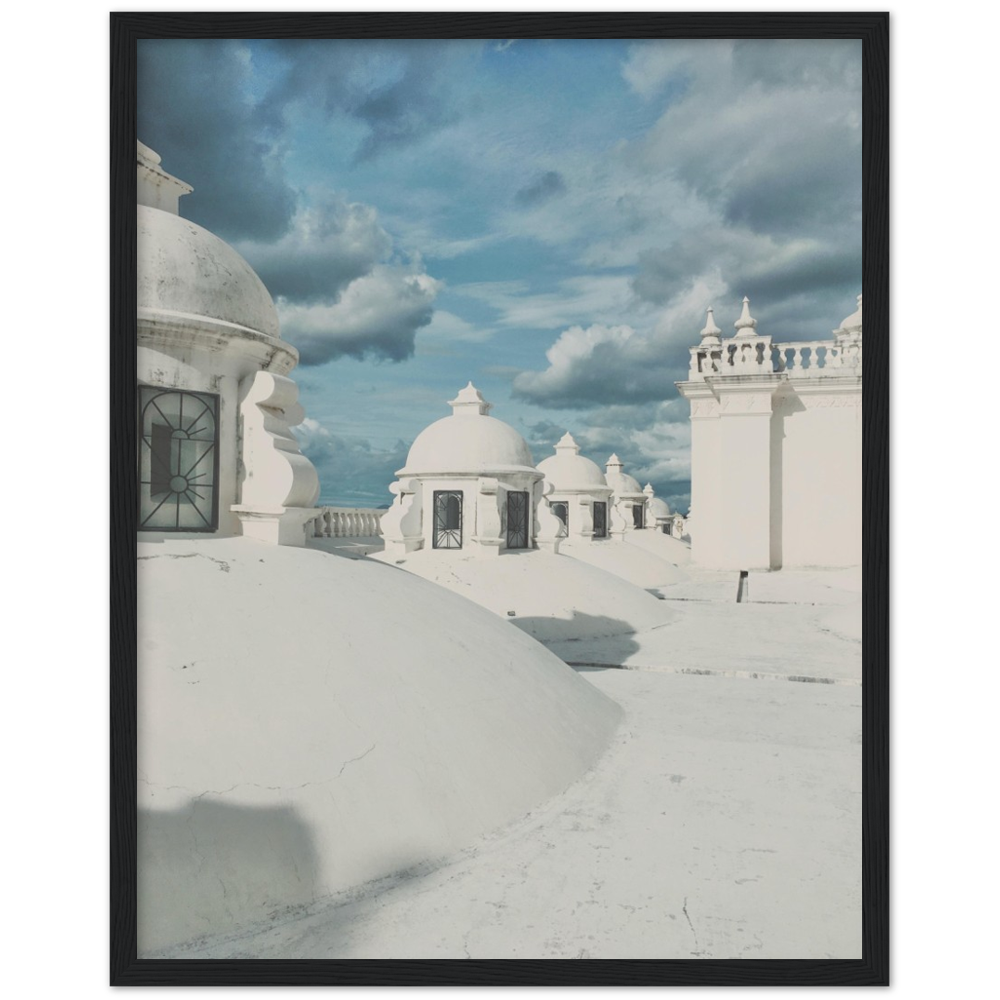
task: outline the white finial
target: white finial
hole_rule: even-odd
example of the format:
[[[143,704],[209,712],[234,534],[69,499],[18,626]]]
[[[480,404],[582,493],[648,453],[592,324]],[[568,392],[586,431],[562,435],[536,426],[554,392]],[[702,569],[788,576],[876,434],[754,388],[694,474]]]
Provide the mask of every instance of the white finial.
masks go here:
[[[707,318],[705,327],[699,332],[702,339],[702,344],[706,344],[713,345],[721,343],[720,336],[722,332],[715,323],[713,306],[707,309]]]
[[[743,300],[742,312],[739,318],[734,325],[737,331],[737,336],[753,336],[758,322],[750,316],[749,305],[749,299],[745,296]]]
[[[647,483],[643,489],[643,493],[652,498],[655,494],[655,492],[651,484],[652,483]]]
[[[610,467],[614,466],[621,467],[622,463],[616,454],[612,454],[607,461],[606,466]]]
[[[856,311],[841,322],[840,327],[833,332],[837,336],[860,336],[862,332],[862,295],[857,296],[857,307]]]
[[[579,447],[570,433],[566,432],[555,447],[555,451],[571,451],[575,453],[579,452]]]
[[[449,401],[455,415],[487,415],[492,407],[483,397],[479,391],[470,380],[466,387],[460,391],[455,399]]]

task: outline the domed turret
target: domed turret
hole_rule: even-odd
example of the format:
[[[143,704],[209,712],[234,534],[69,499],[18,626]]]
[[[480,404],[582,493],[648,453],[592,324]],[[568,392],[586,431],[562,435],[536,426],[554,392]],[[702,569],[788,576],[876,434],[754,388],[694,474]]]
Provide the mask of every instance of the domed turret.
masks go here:
[[[545,475],[546,498],[552,512],[560,519],[569,537],[587,540],[606,538],[608,531],[608,502],[612,491],[599,467],[592,461],[579,454],[580,448],[568,431],[555,446],[555,454],[540,463],[537,470]]]
[[[530,449],[522,436],[513,427],[489,415],[491,406],[471,382],[450,403],[453,413],[433,423],[418,435],[409,451],[404,467],[397,472],[398,481],[390,487],[397,499],[381,521],[387,551],[402,555],[422,549],[472,549],[479,553],[532,548],[538,543],[557,549],[558,526],[546,507],[539,512],[543,474],[535,469]]]
[[[537,469],[545,474],[546,481],[552,484],[553,488],[558,491],[587,491],[597,488],[606,488],[607,484],[604,475],[596,463],[579,454],[580,449],[571,434],[567,432],[555,447],[556,454],[540,462]]]
[[[411,447],[404,467],[397,472],[398,476],[438,474],[481,475],[515,472],[535,472],[533,458],[525,439],[509,424],[488,415],[492,407],[471,382],[450,403],[453,414],[436,421],[419,434]]]
[[[137,143],[137,360],[140,421],[139,474],[139,531],[156,533],[245,534],[280,544],[305,544],[305,527],[320,489],[315,469],[301,453],[290,427],[303,419],[295,384],[285,376],[298,362],[297,350],[280,340],[277,311],[265,285],[239,253],[208,230],[178,216],[178,201],[193,188],[164,171],[154,150]]]

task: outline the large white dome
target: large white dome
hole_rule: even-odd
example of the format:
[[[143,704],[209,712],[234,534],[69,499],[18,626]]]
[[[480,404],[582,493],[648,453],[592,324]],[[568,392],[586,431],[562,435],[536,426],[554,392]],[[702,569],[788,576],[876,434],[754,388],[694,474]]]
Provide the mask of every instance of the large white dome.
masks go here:
[[[546,481],[550,483],[556,491],[567,492],[584,492],[596,489],[607,490],[607,485],[604,474],[596,463],[579,454],[579,448],[572,436],[567,432],[556,446],[556,454],[539,463],[538,470],[544,473]]]
[[[278,316],[272,299],[263,283],[247,262],[229,245],[204,228],[168,211],[139,204],[137,224],[137,285],[139,314],[175,319],[186,317],[211,319],[277,338],[279,334]]]
[[[471,383],[451,403],[454,413],[433,423],[418,435],[410,449],[405,466],[396,473],[400,476],[428,474],[459,474],[484,475],[507,472],[534,472],[534,462],[526,441],[513,427],[488,415],[489,405]]]

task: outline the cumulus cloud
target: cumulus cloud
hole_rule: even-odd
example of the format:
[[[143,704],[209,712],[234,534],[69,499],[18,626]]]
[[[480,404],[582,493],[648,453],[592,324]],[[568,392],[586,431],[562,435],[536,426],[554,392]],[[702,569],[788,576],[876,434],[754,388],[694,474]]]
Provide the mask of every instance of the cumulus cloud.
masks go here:
[[[632,404],[661,400],[674,394],[673,381],[681,377],[687,366],[687,354],[682,347],[697,340],[697,331],[703,326],[701,303],[710,298],[719,286],[702,281],[692,287],[661,315],[658,323],[650,329],[640,332],[627,325],[611,326],[595,324],[585,328],[579,325],[565,329],[546,353],[547,368],[541,371],[524,371],[514,378],[512,389],[515,397],[552,408],[584,408],[596,405]]]
[[[392,240],[378,223],[376,210],[370,206],[348,202],[331,193],[322,193],[309,206],[300,208],[291,221],[290,227],[276,242],[239,242],[238,248],[254,267],[273,296],[304,303],[335,301],[351,282],[371,272],[376,263],[388,256],[392,248]]]
[[[294,431],[304,453],[317,468],[321,486],[320,504],[334,506],[380,507],[390,505],[392,498],[387,486],[395,480],[395,471],[403,467],[409,446],[400,439],[390,448],[378,449],[363,437],[339,435],[312,418],[306,418]]]
[[[342,356],[360,358],[371,357],[400,362],[414,354],[416,330],[431,323],[434,301],[441,284],[415,266],[379,264],[369,273],[351,282],[335,304],[302,304],[279,298],[277,304],[283,336],[298,348],[302,365],[318,365]]]

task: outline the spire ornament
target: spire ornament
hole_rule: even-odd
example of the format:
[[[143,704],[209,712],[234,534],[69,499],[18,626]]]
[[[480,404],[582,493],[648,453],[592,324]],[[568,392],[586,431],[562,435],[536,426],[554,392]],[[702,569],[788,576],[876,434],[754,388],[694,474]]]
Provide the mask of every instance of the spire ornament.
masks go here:
[[[707,308],[707,318],[705,327],[700,332],[701,342],[703,346],[715,346],[721,344],[721,329],[715,324],[713,307]]]
[[[749,299],[745,295],[742,301],[742,312],[739,318],[734,325],[737,331],[736,337],[747,337],[756,336],[757,320],[751,317],[749,309]]]

